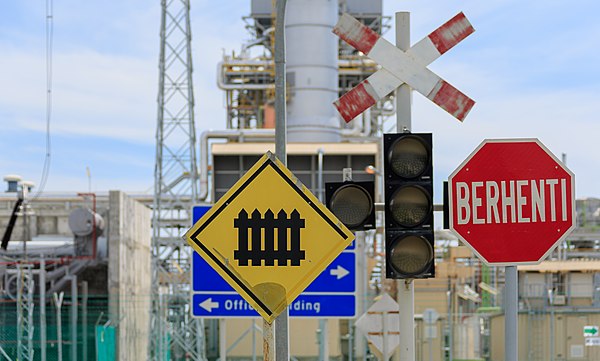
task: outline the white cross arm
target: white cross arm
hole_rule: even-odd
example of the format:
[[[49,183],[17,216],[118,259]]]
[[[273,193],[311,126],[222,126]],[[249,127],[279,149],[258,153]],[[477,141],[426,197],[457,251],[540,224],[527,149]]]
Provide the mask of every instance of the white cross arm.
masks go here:
[[[348,122],[391,92],[405,82],[458,119],[462,121],[473,106],[475,102],[431,71],[425,67],[475,31],[463,13],[460,13],[404,52],[384,39],[378,34],[348,14],[343,14],[333,31],[349,44],[379,63],[382,68],[337,100],[334,104],[344,119]]]

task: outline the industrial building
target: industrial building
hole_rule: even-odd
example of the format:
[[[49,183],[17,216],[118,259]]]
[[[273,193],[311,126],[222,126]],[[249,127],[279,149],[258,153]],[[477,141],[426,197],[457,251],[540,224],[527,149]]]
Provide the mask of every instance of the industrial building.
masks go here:
[[[163,2],[162,7],[155,183],[154,195],[125,194],[121,192],[56,194],[47,192],[35,197],[30,184],[13,175],[5,177],[7,192],[0,194],[0,232],[5,235],[0,253],[0,360],[254,360],[262,358],[262,319],[205,319],[192,317],[192,250],[180,236],[191,226],[193,205],[213,205],[266,151],[274,151],[275,122],[274,5],[273,0],[250,0],[247,26],[252,38],[238,51],[227,52],[217,66],[216,81],[226,96],[224,129],[195,134],[189,2]],[[339,116],[331,103],[377,70],[377,64],[339,40],[331,31],[341,13],[348,13],[378,33],[388,30],[391,18],[383,13],[382,0],[288,0],[288,15],[286,19],[288,167],[311,192],[323,200],[325,182],[342,181],[343,168],[351,168],[353,180],[376,180],[376,202],[382,202],[382,133],[395,131],[393,93],[347,125]],[[600,348],[586,345],[585,326],[600,325],[600,199],[577,200],[578,229],[539,266],[519,266],[519,360],[599,360]],[[503,268],[483,265],[468,248],[461,246],[451,233],[436,226],[436,277],[415,281],[416,360],[482,360],[499,361],[504,359]],[[396,297],[398,282],[385,279],[382,212],[378,212],[378,229],[356,232],[356,318],[290,318],[290,353],[297,360],[360,360],[376,358],[364,335],[353,325],[383,291]],[[434,308],[440,316],[432,325],[425,322],[423,312]]]

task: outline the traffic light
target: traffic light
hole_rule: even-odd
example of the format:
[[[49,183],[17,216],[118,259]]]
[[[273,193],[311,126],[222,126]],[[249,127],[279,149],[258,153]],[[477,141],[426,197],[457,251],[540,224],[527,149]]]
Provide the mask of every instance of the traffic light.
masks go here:
[[[386,277],[393,279],[418,278],[430,278],[435,276],[434,252],[433,215],[433,193],[432,134],[428,133],[419,134],[415,133],[400,133],[398,134],[384,134],[384,170],[385,222],[386,257]]]
[[[345,182],[329,182],[325,184],[326,202],[327,207],[346,227],[352,231],[374,229],[375,225],[374,188],[374,181],[363,181],[359,182],[349,181]]]

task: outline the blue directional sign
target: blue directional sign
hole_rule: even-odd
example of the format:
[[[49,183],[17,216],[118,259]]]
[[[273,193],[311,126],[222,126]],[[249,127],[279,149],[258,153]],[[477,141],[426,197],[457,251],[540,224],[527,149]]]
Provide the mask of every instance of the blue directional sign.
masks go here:
[[[356,316],[356,258],[354,241],[350,246],[339,255],[305,290],[288,308],[290,317],[336,318],[352,318]],[[200,256],[194,251],[192,262],[192,310],[193,316],[207,318],[219,318],[260,317],[258,313]],[[210,206],[194,206],[193,211],[193,222],[197,222],[210,208]]]
[[[302,293],[289,307],[289,311],[290,317],[313,317],[324,318],[335,317],[340,318],[344,317],[351,318],[355,316],[356,304],[356,297],[352,294],[320,294]],[[220,318],[227,317],[260,317],[258,313],[237,293],[195,293],[192,298],[193,310],[193,315],[207,318],[216,317]]]

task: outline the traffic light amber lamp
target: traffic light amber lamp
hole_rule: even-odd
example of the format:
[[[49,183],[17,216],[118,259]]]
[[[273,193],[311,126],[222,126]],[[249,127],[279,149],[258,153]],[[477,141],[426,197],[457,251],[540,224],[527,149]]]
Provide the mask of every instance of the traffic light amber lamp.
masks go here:
[[[393,279],[420,278],[430,278],[435,276],[434,253],[433,218],[432,149],[432,134],[400,133],[398,134],[384,134],[385,210],[386,262],[386,277]]]
[[[326,183],[326,204],[329,210],[349,229],[354,231],[371,229],[375,229],[374,192],[374,182],[355,182],[350,181],[346,182],[336,182]]]

